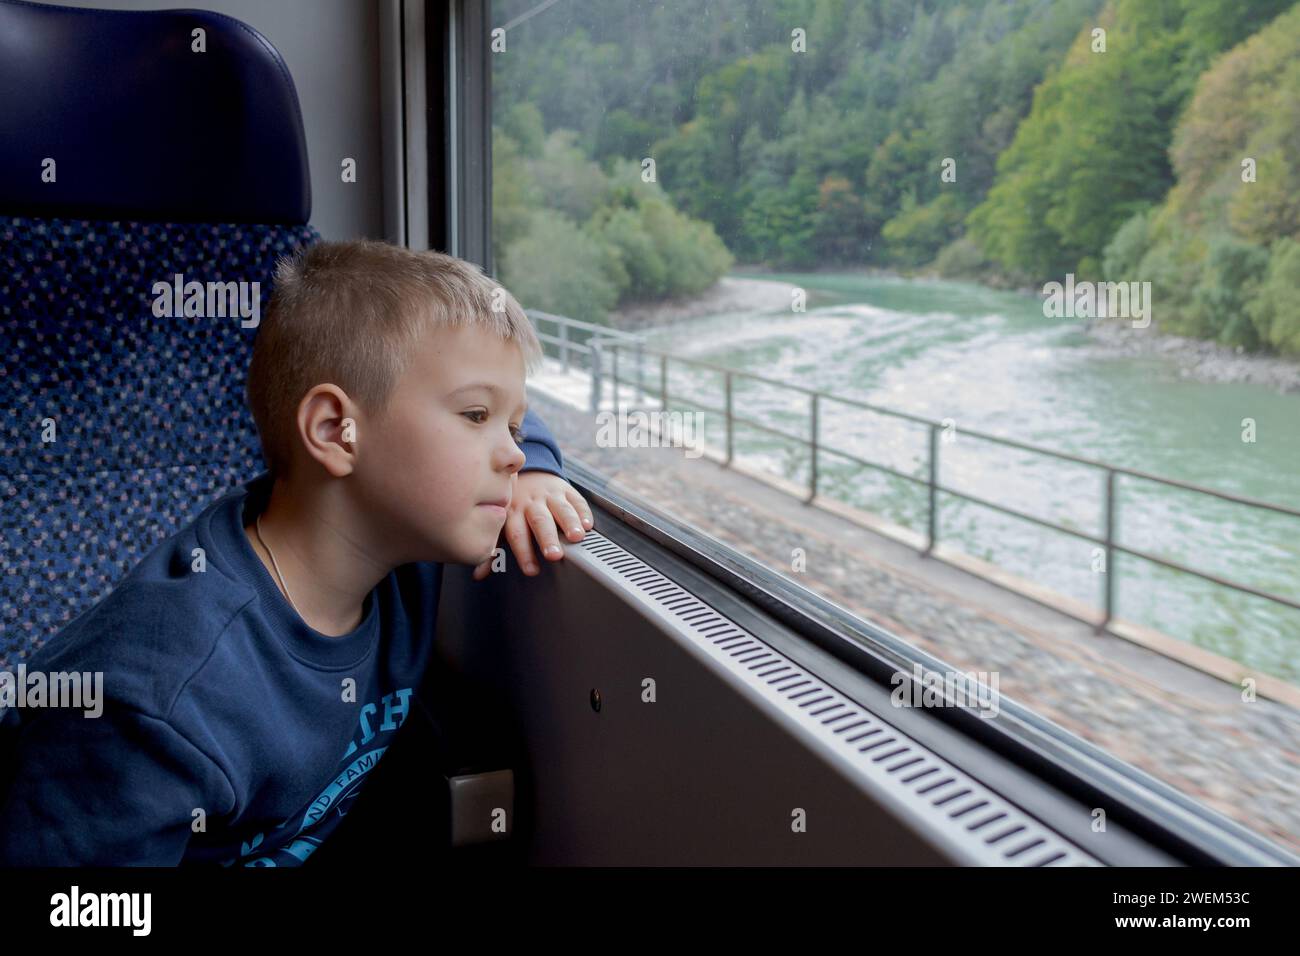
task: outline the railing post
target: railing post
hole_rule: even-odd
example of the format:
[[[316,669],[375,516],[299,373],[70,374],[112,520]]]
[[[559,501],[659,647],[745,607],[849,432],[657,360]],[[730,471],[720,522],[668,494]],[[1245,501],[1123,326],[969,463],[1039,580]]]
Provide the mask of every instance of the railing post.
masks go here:
[[[645,397],[643,371],[643,361],[644,351],[642,338],[638,337],[635,342],[636,366],[637,392],[637,398],[638,406],[643,406],[645,401]]]
[[[1105,527],[1104,538],[1105,542],[1104,591],[1104,617],[1094,631],[1099,635],[1105,633],[1112,618],[1114,607],[1114,569],[1113,562],[1115,557],[1114,544],[1115,520],[1115,486],[1116,472],[1111,468],[1106,468],[1105,502]]]
[[[614,399],[614,409],[616,414],[621,413],[621,400],[619,374],[619,351],[620,343],[616,340],[611,341],[612,355],[612,379]]]
[[[569,349],[568,332],[569,326],[567,321],[561,321],[557,320],[557,324],[560,338],[560,348],[562,367],[563,372],[567,375],[569,371]]]
[[[668,408],[667,369],[668,356],[665,354],[660,356],[660,382],[661,408],[666,412]]]
[[[938,528],[937,499],[939,449],[939,439],[938,424],[931,422],[929,428],[928,495],[929,499],[928,518],[928,543],[923,553],[926,557],[931,554],[937,543]]]
[[[811,503],[816,497],[818,489],[818,447],[819,417],[819,393],[814,392],[812,396],[811,409],[811,433],[810,490],[806,502]]]
[[[726,436],[726,456],[723,466],[730,466],[733,459],[733,397],[732,372],[728,370],[725,374],[725,414]]]
[[[591,349],[592,369],[591,412],[595,416],[599,411],[600,403],[603,397],[603,352],[599,334],[593,334],[589,340],[589,345]]]

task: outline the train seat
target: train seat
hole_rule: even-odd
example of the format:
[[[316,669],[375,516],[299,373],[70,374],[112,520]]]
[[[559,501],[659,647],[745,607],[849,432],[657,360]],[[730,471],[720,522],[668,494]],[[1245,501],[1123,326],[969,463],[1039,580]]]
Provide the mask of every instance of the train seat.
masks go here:
[[[0,668],[13,669],[75,617],[101,599],[154,545],[184,525],[212,499],[263,471],[255,425],[242,394],[257,324],[239,316],[265,312],[276,259],[320,238],[313,226],[306,143],[296,90],[282,57],[262,34],[234,18],[200,10],[113,11],[0,0],[0,112],[7,126],[0,143],[0,371],[6,413],[0,455],[0,602]],[[233,299],[203,297],[198,308],[168,308],[161,290],[177,278],[236,291]]]

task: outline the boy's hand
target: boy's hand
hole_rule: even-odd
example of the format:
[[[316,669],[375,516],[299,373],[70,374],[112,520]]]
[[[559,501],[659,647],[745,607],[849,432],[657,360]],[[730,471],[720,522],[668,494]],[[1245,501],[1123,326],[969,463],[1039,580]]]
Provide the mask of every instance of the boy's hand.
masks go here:
[[[563,559],[563,549],[559,542],[557,530],[562,527],[570,542],[579,542],[595,524],[590,508],[583,497],[563,478],[545,471],[526,471],[512,476],[513,491],[503,532],[525,574],[535,576],[540,572],[529,535],[530,526],[546,559],[556,561]],[[483,580],[491,571],[491,559],[477,566],[472,574],[473,580]]]

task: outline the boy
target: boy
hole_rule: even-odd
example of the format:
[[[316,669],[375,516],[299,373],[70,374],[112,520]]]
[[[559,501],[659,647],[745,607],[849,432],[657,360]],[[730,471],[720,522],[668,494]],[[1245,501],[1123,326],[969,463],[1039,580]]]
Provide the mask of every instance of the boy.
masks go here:
[[[274,293],[254,347],[247,388],[268,471],[208,506],[193,522],[150,552],[107,597],[72,622],[25,663],[27,672],[103,672],[102,714],[94,718],[72,709],[8,708],[1,722],[11,780],[0,791],[0,865],[301,864],[335,828],[412,708],[431,656],[443,562],[476,565],[474,580],[486,577],[502,529],[526,574],[539,574],[529,537],[530,528],[550,561],[562,559],[556,524],[576,543],[593,524],[589,507],[563,476],[561,453],[547,429],[526,407],[524,381],[542,352],[530,323],[515,300],[476,267],[457,258],[364,241],[317,244],[278,265]]]

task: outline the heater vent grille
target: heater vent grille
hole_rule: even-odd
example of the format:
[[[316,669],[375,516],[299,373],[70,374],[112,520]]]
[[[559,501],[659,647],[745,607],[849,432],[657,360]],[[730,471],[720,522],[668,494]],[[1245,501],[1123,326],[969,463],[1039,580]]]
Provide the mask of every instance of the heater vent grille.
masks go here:
[[[642,602],[682,635],[773,704],[880,791],[924,821],[977,864],[1011,866],[1094,866],[1102,864],[965,773],[833,688],[598,532],[589,531],[577,548],[593,557],[596,566],[626,582]]]

